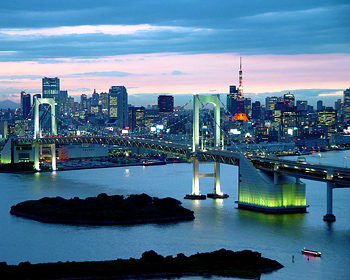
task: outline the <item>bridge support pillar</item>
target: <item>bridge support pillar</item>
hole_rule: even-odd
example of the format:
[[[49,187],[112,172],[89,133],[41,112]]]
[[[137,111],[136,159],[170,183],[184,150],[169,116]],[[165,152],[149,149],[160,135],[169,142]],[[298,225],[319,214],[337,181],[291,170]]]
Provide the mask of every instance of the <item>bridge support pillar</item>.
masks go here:
[[[56,146],[55,144],[51,144],[50,146],[51,152],[51,165],[52,171],[56,171],[57,170],[56,161]]]
[[[214,162],[214,175],[213,173],[214,179],[214,188],[213,193],[211,193],[207,194],[207,197],[210,198],[219,199],[228,198],[229,196],[229,195],[222,193],[220,189],[220,163],[218,162]]]
[[[274,184],[277,185],[278,184],[279,174],[278,172],[274,172]]]
[[[330,182],[327,182],[327,212],[325,216],[324,214],[323,220],[329,222],[334,222],[336,219],[335,215],[333,213],[333,192],[334,184]]]
[[[188,194],[183,198],[188,199],[194,199],[192,200],[199,199],[206,199],[206,196],[200,194],[199,185],[199,176],[200,178],[199,169],[199,162],[198,158],[195,158],[193,161],[193,165],[192,184],[192,193],[190,194]]]
[[[40,171],[40,162],[39,160],[40,156],[40,152],[41,148],[39,144],[35,143],[37,144],[34,144],[34,155],[35,153],[34,160],[34,165],[36,170],[39,171]]]

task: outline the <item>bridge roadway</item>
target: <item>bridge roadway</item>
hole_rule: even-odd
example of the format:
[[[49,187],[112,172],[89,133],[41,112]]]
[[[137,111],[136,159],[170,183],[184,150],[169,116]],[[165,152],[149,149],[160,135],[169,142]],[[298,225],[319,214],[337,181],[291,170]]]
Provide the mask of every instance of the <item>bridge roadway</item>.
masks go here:
[[[318,181],[334,183],[336,187],[350,187],[350,169],[340,167],[325,165],[314,164],[303,162],[299,162],[290,160],[286,160],[282,158],[262,157],[256,156],[252,156],[248,158],[254,165],[258,169],[273,172],[278,172],[278,173],[295,177]]]
[[[95,136],[91,137],[83,136],[63,136],[52,136],[37,139],[29,138],[18,138],[14,140],[16,144],[32,144],[37,143],[41,145],[54,144],[80,144],[84,143],[97,144],[115,145],[127,147],[141,148],[159,152],[172,154],[182,158],[190,160],[195,157],[202,161],[208,161],[234,165],[238,166],[239,162],[240,154],[230,151],[224,150],[217,148],[208,148],[207,150],[192,152],[192,146],[188,144],[182,144],[169,141],[165,141],[135,137],[107,137]],[[252,156],[247,158],[253,163],[256,168],[271,172],[276,172],[295,177],[325,182],[330,182],[335,183],[337,187],[350,187],[350,169],[332,166],[306,163],[302,163],[281,158]]]
[[[150,150],[158,152],[171,154],[185,159],[192,160],[190,159],[196,157],[201,161],[208,161],[217,162],[234,165],[239,165],[239,154],[229,151],[218,149],[210,149],[203,151],[192,152],[192,145],[186,144],[182,144],[169,141],[165,141],[135,137],[107,137],[95,136],[91,137],[83,136],[63,136],[65,137],[57,136],[50,136],[37,139],[31,138],[18,138],[14,140],[15,144],[32,144],[36,143],[41,145],[58,144],[66,145],[69,144],[83,144],[81,143],[98,144],[115,145],[119,146],[139,148]]]

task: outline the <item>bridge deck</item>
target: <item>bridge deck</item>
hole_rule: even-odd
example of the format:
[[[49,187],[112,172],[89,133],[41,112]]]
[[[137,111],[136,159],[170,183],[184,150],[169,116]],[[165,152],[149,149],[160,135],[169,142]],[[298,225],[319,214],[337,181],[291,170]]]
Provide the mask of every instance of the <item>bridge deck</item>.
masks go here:
[[[306,163],[302,163],[294,161],[284,159],[280,158],[274,159],[254,156],[249,158],[256,168],[270,172],[277,172],[282,174],[289,175],[295,177],[319,181],[327,182],[331,182],[335,183],[337,187],[350,187],[350,169],[333,166],[325,165],[321,165]]]
[[[182,158],[189,159],[196,157],[201,161],[211,161],[234,165],[239,165],[239,159],[241,154],[217,148],[211,148],[202,151],[192,152],[192,146],[188,144],[181,144],[168,141],[128,137],[99,137],[95,136],[91,137],[76,137],[78,136],[68,137],[53,136],[38,139],[28,138],[18,138],[13,141],[19,144],[30,144],[37,143],[42,145],[49,144],[63,144],[86,143],[99,144],[114,145],[147,149],[165,153],[173,154]],[[256,168],[270,172],[278,172],[283,174],[301,178],[326,182],[333,182],[339,187],[350,187],[350,169],[332,166],[302,163],[297,162],[280,158],[274,158],[253,156],[248,158]]]

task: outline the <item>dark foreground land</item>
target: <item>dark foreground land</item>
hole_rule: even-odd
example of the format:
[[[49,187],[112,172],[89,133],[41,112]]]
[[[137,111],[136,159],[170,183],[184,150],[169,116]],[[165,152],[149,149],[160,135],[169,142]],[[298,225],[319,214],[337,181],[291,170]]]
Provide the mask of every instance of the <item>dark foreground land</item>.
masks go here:
[[[95,197],[90,197],[83,199],[76,197],[68,200],[61,197],[50,198],[46,197],[38,200],[25,201],[11,207],[10,213],[19,216],[49,223],[84,224],[95,224],[105,225],[146,223],[157,222],[168,222],[195,219],[192,211],[181,206],[181,202],[175,199],[169,197],[161,199],[144,194],[138,195],[131,195],[126,198],[120,195],[109,196],[103,193]]]
[[[173,277],[179,277],[189,275],[220,276],[252,278],[258,277],[261,273],[268,272],[282,268],[284,266],[276,261],[261,257],[261,253],[244,250],[246,251],[235,252],[228,250],[223,249],[209,253],[199,253],[187,257],[183,254],[179,254],[175,257],[170,256],[164,257],[153,251],[148,251],[143,253],[141,259],[120,259],[112,261],[90,262],[67,262],[32,264],[25,262],[18,265],[8,265],[5,263],[0,263],[0,275],[1,279],[92,279],[119,279],[142,278]]]

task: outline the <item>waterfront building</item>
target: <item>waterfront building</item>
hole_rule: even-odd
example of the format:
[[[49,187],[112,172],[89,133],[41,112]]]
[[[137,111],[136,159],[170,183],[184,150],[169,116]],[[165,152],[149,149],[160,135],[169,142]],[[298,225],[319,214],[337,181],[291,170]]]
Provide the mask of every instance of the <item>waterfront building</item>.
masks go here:
[[[115,123],[121,128],[128,126],[128,97],[126,88],[123,86],[113,86],[109,89],[108,102],[108,122],[111,123]]]

